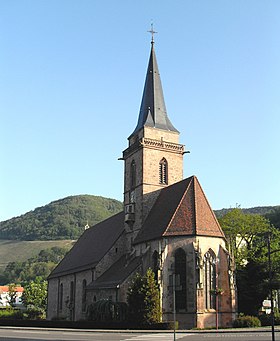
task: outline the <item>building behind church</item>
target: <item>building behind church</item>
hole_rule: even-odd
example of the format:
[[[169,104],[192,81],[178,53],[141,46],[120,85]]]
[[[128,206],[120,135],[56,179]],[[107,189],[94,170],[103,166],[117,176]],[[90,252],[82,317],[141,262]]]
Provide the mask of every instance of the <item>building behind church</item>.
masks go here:
[[[48,319],[61,318],[76,320],[86,319],[87,305],[102,299],[125,302],[128,288],[136,272],[143,273],[149,268],[153,270],[160,289],[161,302],[163,321],[173,320],[173,297],[172,276],[175,275],[179,283],[176,293],[176,316],[181,328],[198,328],[215,327],[218,320],[219,327],[227,327],[231,325],[236,313],[236,290],[234,278],[234,265],[226,247],[225,236],[210,206],[198,180],[194,175],[183,179],[183,158],[186,150],[179,140],[179,132],[172,124],[167,114],[153,40],[152,41],[147,73],[137,126],[128,139],[128,147],[123,152],[122,159],[124,163],[124,210],[108,219],[86,230],[73,247],[48,278]]]

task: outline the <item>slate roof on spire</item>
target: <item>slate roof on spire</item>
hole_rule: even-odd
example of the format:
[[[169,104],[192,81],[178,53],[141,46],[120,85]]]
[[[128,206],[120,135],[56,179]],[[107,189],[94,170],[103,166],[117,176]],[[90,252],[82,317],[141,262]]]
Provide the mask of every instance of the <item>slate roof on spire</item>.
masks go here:
[[[148,67],[146,77],[142,100],[140,110],[137,126],[132,134],[133,135],[145,126],[171,131],[178,132],[178,131],[172,124],[167,115],[166,107],[165,105],[163,93],[160,76],[157,63],[154,47],[154,43],[152,39],[151,45],[151,49]]]

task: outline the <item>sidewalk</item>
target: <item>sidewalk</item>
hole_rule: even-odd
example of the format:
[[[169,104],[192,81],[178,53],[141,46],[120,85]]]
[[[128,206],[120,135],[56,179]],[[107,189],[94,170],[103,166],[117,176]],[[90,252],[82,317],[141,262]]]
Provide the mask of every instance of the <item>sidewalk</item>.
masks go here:
[[[133,330],[125,329],[127,330],[118,329],[120,330],[98,329],[78,329],[66,328],[34,327],[28,327],[0,326],[0,331],[1,329],[34,330],[46,330],[59,331],[80,332],[103,333],[147,333],[151,334],[153,333],[157,334],[162,333],[174,333],[173,330]],[[219,330],[214,329],[194,330],[190,329],[186,330],[176,330],[176,334],[189,333],[187,334],[214,333],[257,333],[262,332],[271,333],[271,328],[269,325],[268,327],[248,328],[240,328],[218,329]],[[280,326],[275,326],[275,333],[280,333]]]

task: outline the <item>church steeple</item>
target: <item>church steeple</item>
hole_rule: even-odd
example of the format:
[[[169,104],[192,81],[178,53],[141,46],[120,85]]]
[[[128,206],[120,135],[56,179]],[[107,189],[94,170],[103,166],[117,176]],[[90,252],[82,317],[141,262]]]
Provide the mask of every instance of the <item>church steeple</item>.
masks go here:
[[[168,117],[164,99],[160,76],[155,52],[154,45],[153,35],[152,34],[151,49],[150,56],[148,66],[145,83],[143,94],[137,126],[132,134],[133,135],[145,126],[152,127],[168,131],[179,132],[172,124]],[[154,33],[154,31],[150,31]]]
[[[136,236],[162,188],[173,184],[183,179],[183,162],[184,146],[179,143],[179,133],[172,124],[167,115],[161,83],[154,47],[153,33],[156,33],[152,30],[152,40],[150,56],[140,111],[136,128],[129,138],[129,147],[123,151],[123,159],[125,163],[124,178],[124,189],[125,221],[130,229],[128,235]]]

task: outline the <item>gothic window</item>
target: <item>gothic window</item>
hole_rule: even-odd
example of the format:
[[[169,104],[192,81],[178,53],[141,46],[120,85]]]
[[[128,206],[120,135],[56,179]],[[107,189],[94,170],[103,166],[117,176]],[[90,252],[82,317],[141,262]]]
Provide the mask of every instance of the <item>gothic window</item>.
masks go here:
[[[155,275],[155,279],[157,283],[158,280],[158,276],[159,264],[159,255],[157,251],[154,251],[153,255],[152,256],[153,271]]]
[[[134,160],[131,162],[130,169],[130,187],[133,188],[136,186],[136,164]]]
[[[69,304],[70,316],[70,320],[72,321],[74,320],[75,312],[75,286],[73,281],[71,281],[70,284],[70,293]]]
[[[185,309],[186,309],[186,259],[186,255],[184,250],[180,248],[175,251],[175,270],[176,286],[175,291],[176,289],[176,310]]]
[[[204,286],[205,308],[208,309],[216,309],[216,297],[213,293],[216,288],[216,258],[214,253],[211,249],[205,254],[204,259]]]
[[[82,283],[82,310],[83,312],[86,311],[86,288],[87,282],[85,278]]]
[[[72,280],[70,283],[70,303],[74,303],[74,283]]]
[[[61,283],[59,289],[59,310],[62,310],[63,306],[63,283]]]
[[[159,183],[162,184],[168,184],[168,167],[167,160],[164,158],[160,161],[159,166]]]

